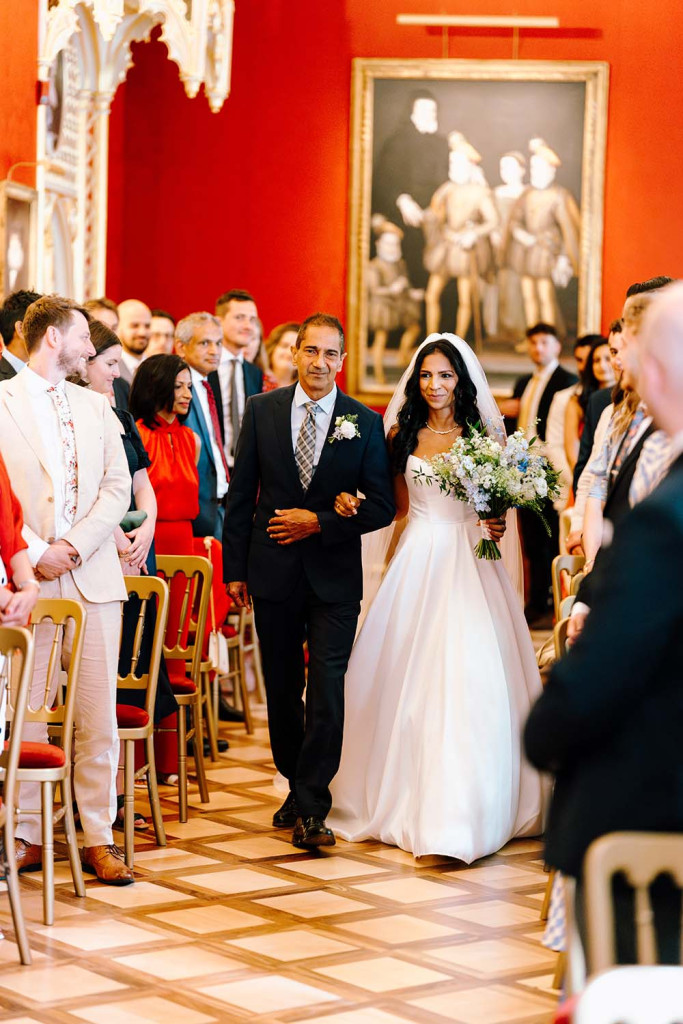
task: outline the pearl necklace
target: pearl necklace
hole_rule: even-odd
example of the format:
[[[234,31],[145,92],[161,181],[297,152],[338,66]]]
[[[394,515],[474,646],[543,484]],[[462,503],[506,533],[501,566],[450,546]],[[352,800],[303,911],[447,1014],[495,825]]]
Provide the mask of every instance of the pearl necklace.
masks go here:
[[[458,424],[448,430],[437,430],[426,423],[425,426],[432,432],[439,435],[444,435],[449,434],[453,432],[458,429]]]

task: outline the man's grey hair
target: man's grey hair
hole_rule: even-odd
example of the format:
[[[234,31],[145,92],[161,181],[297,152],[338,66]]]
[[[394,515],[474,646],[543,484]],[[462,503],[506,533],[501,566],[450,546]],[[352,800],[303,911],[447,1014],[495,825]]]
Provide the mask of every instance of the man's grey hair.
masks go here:
[[[221,323],[217,317],[206,311],[191,313],[179,321],[175,329],[175,340],[183,344],[189,344],[196,333],[202,325],[209,323],[222,330]]]

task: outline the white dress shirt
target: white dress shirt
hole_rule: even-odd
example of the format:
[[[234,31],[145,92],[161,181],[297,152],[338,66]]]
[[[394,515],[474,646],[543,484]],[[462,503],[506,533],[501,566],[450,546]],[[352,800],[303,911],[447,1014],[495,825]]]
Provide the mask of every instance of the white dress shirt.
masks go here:
[[[313,467],[314,471],[318,464],[325,441],[328,435],[332,416],[337,396],[337,388],[335,384],[330,393],[323,398],[316,401],[318,408],[315,419],[316,429],[316,438]],[[296,384],[291,410],[291,427],[293,451],[296,451],[298,436],[307,412],[305,405],[313,400],[305,391],[300,383]]]
[[[39,427],[45,461],[52,484],[52,495],[54,502],[54,538],[59,539],[70,530],[73,524],[66,518],[65,511],[66,485],[66,471],[59,419],[54,402],[47,392],[51,385],[49,381],[37,374],[27,366],[25,371],[21,374],[21,384],[25,388],[27,399],[27,408]],[[28,555],[31,563],[34,567],[50,545],[44,540],[39,540],[25,536],[28,546]],[[63,380],[57,387],[64,395],[67,402],[65,384]]]
[[[559,365],[559,360],[554,359],[547,366],[535,371],[528,383],[520,399],[520,415],[523,409],[526,413],[525,434],[529,440],[536,435],[536,423],[540,402],[548,382]],[[540,451],[540,443],[536,449]],[[524,409],[528,402],[528,409]]]
[[[123,347],[120,360],[126,367],[133,378],[143,359],[143,355],[137,356],[129,352]]]
[[[220,447],[221,439],[215,437],[208,399],[204,385],[208,378],[190,366],[193,397],[199,404],[211,442],[212,450],[212,458],[217,474],[217,498],[222,499],[227,492],[228,483],[223,464]]]
[[[16,356],[6,348],[1,353],[18,375],[28,364]]]
[[[246,399],[243,367],[244,357],[241,353],[235,356],[223,345],[221,349],[221,356],[218,371],[223,409],[225,440],[224,448],[228,464],[231,469],[234,461],[232,453],[234,442],[230,408],[231,393],[232,363],[236,362],[240,365],[234,368],[238,408],[240,425],[243,417]]]

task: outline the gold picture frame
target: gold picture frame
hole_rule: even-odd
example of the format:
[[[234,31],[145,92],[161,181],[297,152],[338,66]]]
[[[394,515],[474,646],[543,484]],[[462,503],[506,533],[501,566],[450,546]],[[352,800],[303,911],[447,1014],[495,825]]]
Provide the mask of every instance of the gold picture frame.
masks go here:
[[[600,330],[604,183],[609,69],[605,62],[422,60],[357,59],[353,61],[347,316],[349,392],[373,406],[385,404],[414,347],[428,329],[452,332],[466,324],[465,335],[478,353],[494,390],[506,393],[517,375],[529,369],[523,348],[524,327],[553,315],[568,356],[573,337]]]
[[[0,181],[0,302],[15,290],[35,288],[36,260],[36,214],[37,192],[31,187],[9,180]]]

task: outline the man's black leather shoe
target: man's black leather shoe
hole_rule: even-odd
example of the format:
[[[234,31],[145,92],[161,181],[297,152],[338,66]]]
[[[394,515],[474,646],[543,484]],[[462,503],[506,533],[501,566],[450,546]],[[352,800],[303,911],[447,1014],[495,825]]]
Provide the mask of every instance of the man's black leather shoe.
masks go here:
[[[294,794],[290,792],[282,806],[274,813],[272,821],[274,828],[287,828],[294,827],[299,817],[299,812]]]
[[[219,718],[221,721],[238,722],[244,722],[244,713],[232,705],[222,694],[219,699]]]
[[[293,845],[299,848],[314,848],[332,846],[336,843],[334,833],[327,827],[323,818],[312,816],[304,819],[299,818],[296,823],[293,834],[292,841]]]

